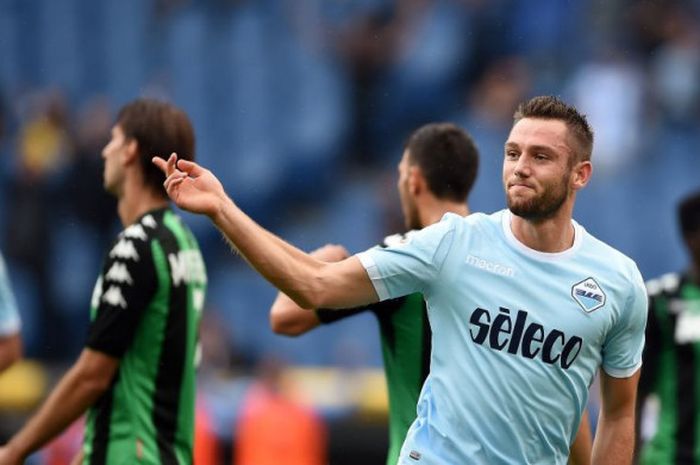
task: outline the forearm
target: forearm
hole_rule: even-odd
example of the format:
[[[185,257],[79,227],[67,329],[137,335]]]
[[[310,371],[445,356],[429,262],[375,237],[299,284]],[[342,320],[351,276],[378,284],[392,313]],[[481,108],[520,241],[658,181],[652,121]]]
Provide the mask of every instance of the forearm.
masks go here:
[[[318,292],[317,282],[318,278],[317,270],[324,264],[262,228],[243,212],[229,199],[225,199],[212,220],[232,245],[252,267],[256,269],[262,276],[304,308],[311,308],[315,306],[312,299]]]
[[[297,336],[305,333],[319,325],[320,321],[315,311],[301,308],[296,303],[283,293],[279,292],[270,310],[270,321],[271,329],[277,334],[289,336]]]
[[[583,415],[576,437],[571,447],[570,451],[569,464],[572,465],[590,465],[591,461],[592,441],[592,437],[587,409]]]
[[[634,448],[634,415],[629,415],[614,419],[606,419],[604,415],[601,415],[593,444],[593,454],[592,465],[628,465],[632,463],[633,452]]]
[[[37,450],[61,432],[69,425],[83,414],[99,397],[104,391],[105,386],[87,381],[81,378],[77,368],[73,367],[61,380],[37,412],[27,423],[10,441],[8,445],[18,457],[22,459]]]

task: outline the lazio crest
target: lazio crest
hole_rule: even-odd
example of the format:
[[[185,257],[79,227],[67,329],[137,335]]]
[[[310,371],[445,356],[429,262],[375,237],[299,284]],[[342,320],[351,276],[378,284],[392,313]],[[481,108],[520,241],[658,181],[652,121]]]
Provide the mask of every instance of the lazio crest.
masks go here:
[[[571,293],[572,297],[586,313],[590,313],[604,306],[606,302],[606,296],[604,292],[597,282],[591,277],[590,277],[572,286]]]

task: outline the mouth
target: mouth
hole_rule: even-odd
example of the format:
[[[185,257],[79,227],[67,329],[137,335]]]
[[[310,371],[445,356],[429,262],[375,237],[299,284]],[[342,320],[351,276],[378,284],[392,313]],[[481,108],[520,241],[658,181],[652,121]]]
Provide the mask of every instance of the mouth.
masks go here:
[[[524,183],[512,183],[508,184],[508,190],[513,190],[511,189],[517,190],[521,190],[526,189],[531,190],[535,190],[534,186]]]

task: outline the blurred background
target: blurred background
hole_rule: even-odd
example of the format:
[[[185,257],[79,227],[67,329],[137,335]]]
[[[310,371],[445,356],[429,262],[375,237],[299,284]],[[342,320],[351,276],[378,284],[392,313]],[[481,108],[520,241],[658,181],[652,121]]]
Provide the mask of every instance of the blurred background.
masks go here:
[[[587,114],[596,134],[593,181],[579,196],[575,217],[592,233],[635,259],[646,279],[685,267],[686,260],[676,228],[675,205],[680,198],[700,186],[700,1],[578,0],[0,0],[0,240],[22,316],[26,354],[32,361],[0,380],[0,439],[13,431],[34,403],[81,350],[86,331],[89,299],[105,249],[119,229],[114,201],[102,192],[102,151],[117,108],[139,95],[169,99],[189,113],[197,132],[197,160],[217,173],[231,196],[257,221],[307,251],[331,241],[358,253],[403,228],[395,187],[396,169],[407,134],[428,121],[454,121],[471,132],[481,151],[481,170],[469,203],[473,211],[490,212],[505,207],[501,181],[502,149],[517,102],[538,94],[558,94]],[[231,463],[238,422],[243,417],[253,385],[272,383],[320,423],[315,439],[326,448],[331,463],[384,463],[386,408],[378,333],[373,316],[365,315],[325,327],[295,340],[273,335],[266,315],[276,291],[235,256],[207,220],[186,215],[202,246],[210,281],[202,332],[203,360],[200,375],[200,404],[217,456],[211,463]],[[50,463],[44,455],[34,463]]]

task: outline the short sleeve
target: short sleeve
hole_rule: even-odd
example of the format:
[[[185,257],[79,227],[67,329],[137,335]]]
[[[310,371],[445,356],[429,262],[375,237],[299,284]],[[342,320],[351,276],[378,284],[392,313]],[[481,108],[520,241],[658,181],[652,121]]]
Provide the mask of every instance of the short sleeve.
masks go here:
[[[20,328],[20,320],[16,302],[14,295],[12,291],[7,270],[5,264],[4,259],[0,255],[0,337],[16,334]]]
[[[446,214],[440,222],[408,235],[399,243],[383,248],[375,247],[359,254],[358,257],[368,274],[380,300],[385,300],[419,292],[425,294],[433,282],[438,278],[445,260],[452,245],[457,221],[462,217],[452,214]]]
[[[88,333],[87,347],[120,359],[130,345],[143,315],[158,288],[158,280],[153,258],[150,241],[144,238],[130,238],[121,236],[108,255],[93,298],[94,315]]]
[[[616,378],[625,378],[631,376],[641,367],[645,338],[645,329],[648,312],[648,298],[640,273],[636,270],[631,283],[631,292],[621,313],[620,317],[608,334],[603,347],[603,358],[602,365],[605,372],[609,375]]]

